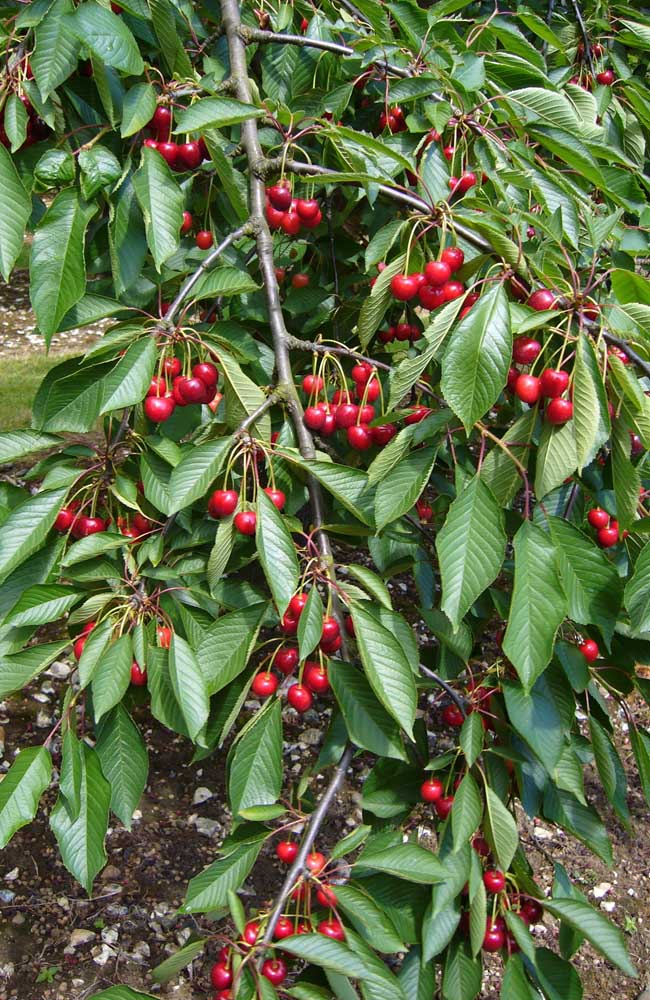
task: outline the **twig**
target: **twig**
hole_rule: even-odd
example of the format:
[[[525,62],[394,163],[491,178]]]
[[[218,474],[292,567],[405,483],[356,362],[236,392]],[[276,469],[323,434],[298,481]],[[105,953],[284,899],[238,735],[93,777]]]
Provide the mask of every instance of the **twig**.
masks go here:
[[[114,449],[124,436],[129,425],[129,421],[132,409],[132,407],[126,407],[123,412],[120,424],[114,438],[109,443],[111,449]]]
[[[603,340],[623,350],[638,368],[641,369],[646,376],[650,377],[650,363],[644,359],[630,346],[628,342],[602,329]]]
[[[177,295],[168,309],[164,317],[167,322],[171,323],[181,304],[195,286],[201,277],[230,245],[246,235],[251,235],[253,231],[250,219],[232,232],[217,246],[213,249],[181,287]]]
[[[265,44],[269,43],[293,45],[293,46],[314,48],[333,53],[345,58],[360,57],[361,53],[346,45],[322,39],[313,38],[308,36],[274,32],[247,26],[243,26],[239,33],[246,44],[257,43]],[[379,60],[375,60],[374,64],[387,73],[404,78],[412,77],[412,72],[407,68],[398,66]],[[437,94],[430,94],[433,100],[443,100],[442,96]]]
[[[456,693],[452,687],[437,674],[420,663],[419,667],[420,671],[427,677],[443,689],[447,694],[451,698],[462,713],[466,719],[467,713],[464,700]]]
[[[585,22],[577,0],[571,0],[571,5],[573,8],[583,40],[584,56],[589,68],[592,78],[594,77],[595,73],[591,47]]]
[[[283,398],[284,394],[281,390],[276,388],[270,393],[260,405],[239,424],[233,435],[236,438],[245,434],[252,425],[269,409]]]
[[[338,789],[345,776],[355,752],[355,747],[348,745],[344,751],[327,788],[323,794],[315,810],[311,815],[296,858],[286,876],[267,924],[262,942],[263,947],[268,945],[272,940],[276,924],[282,914],[285,903],[300,876],[305,869],[305,861],[312,848],[320,828],[324,821]]]

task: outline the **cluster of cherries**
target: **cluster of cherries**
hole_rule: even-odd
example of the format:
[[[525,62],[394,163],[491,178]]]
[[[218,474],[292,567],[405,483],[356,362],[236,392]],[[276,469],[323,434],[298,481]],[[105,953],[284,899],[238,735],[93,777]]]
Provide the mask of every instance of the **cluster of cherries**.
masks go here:
[[[196,170],[204,160],[210,160],[210,155],[203,138],[182,143],[171,142],[171,132],[173,117],[171,109],[164,105],[159,105],[156,109],[148,127],[155,133],[155,138],[148,138],[144,140],[144,145],[159,152],[171,168],[176,171]]]
[[[54,528],[61,533],[70,534],[75,538],[82,538],[96,533],[100,533],[107,530],[111,522],[110,516],[86,515],[78,512],[81,505],[80,500],[69,500],[65,506],[60,509],[54,523]]]
[[[378,131],[381,132],[387,129],[390,133],[395,134],[407,130],[407,126],[403,110],[398,104],[387,108],[380,113],[378,120]]]
[[[97,621],[89,621],[84,627],[73,643],[73,652],[76,660],[79,661],[91,632],[97,625]],[[131,684],[136,687],[142,687],[147,685],[147,674],[146,667],[143,667],[134,659],[131,666],[130,675]],[[157,638],[159,647],[165,649],[170,647],[172,636],[172,631],[167,625],[157,625]]]
[[[529,405],[534,405],[544,396],[547,401],[544,411],[545,419],[551,424],[560,425],[569,421],[573,415],[573,405],[571,399],[562,397],[569,385],[570,378],[569,373],[561,369],[547,368],[538,376],[520,370],[512,365],[509,371],[507,381],[508,388],[521,400]],[[513,344],[513,360],[516,365],[527,367],[534,363],[542,351],[542,345],[536,339],[521,335],[515,338]]]
[[[424,308],[431,311],[448,302],[465,295],[465,285],[461,282],[451,278],[464,264],[464,254],[461,248],[453,246],[442,249],[439,260],[427,262],[424,272],[416,272],[409,274],[398,274],[393,277],[390,284],[391,292],[395,299],[402,302],[410,301],[417,296],[420,303]],[[477,300],[478,294],[471,301],[466,301],[464,308],[470,307]]]
[[[271,230],[282,230],[287,236],[297,236],[303,228],[314,229],[322,222],[322,214],[318,201],[314,199],[294,199],[290,185],[286,181],[282,181],[266,188],[266,207],[265,212],[267,221]]]
[[[580,85],[586,90],[591,90],[592,86],[592,81],[591,74],[581,67],[579,73],[570,78],[570,83]],[[599,85],[609,87],[614,83],[615,77],[614,71],[610,68],[606,68],[596,73],[596,80]],[[604,49],[601,43],[596,42],[591,47],[591,53],[594,58],[601,58],[604,52]],[[585,51],[583,43],[579,44],[577,52],[578,59],[583,61],[585,56]]]
[[[208,501],[208,512],[213,518],[218,519],[229,516],[234,513],[240,502],[240,495],[235,489],[217,489],[211,495]],[[257,519],[256,512],[251,510],[241,510],[235,516],[233,522],[236,529],[242,535],[252,536],[256,533]],[[279,511],[283,510],[286,501],[286,497],[283,491],[267,486],[263,491]]]
[[[603,508],[593,508],[588,512],[587,519],[590,526],[596,530],[596,538],[598,545],[602,548],[610,548],[619,543],[619,522],[611,517]],[[625,529],[622,533],[622,538],[626,538],[629,532]]]
[[[202,229],[196,232],[194,239],[196,246],[200,249],[205,250],[210,249],[215,241],[211,231],[206,229]],[[181,235],[186,235],[191,232],[194,224],[194,220],[192,214],[186,210],[183,213],[183,220],[180,229]]]
[[[143,406],[145,415],[154,422],[160,423],[170,419],[177,405],[182,407],[193,404],[211,404],[217,395],[218,370],[213,363],[205,361],[198,362],[193,365],[190,375],[183,375],[181,360],[174,356],[164,359],[160,374],[152,378]]]
[[[351,392],[347,386],[335,390],[331,402],[327,399],[319,401],[319,397],[325,390],[324,380],[320,375],[310,374],[303,377],[302,388],[309,398],[304,414],[304,423],[310,429],[326,437],[340,430],[344,431],[349,445],[355,450],[364,451],[375,445],[383,448],[397,433],[396,425],[389,423],[371,427],[370,423],[377,417],[373,404],[381,394],[381,387],[374,368],[369,362],[359,362],[352,369],[354,388]]]

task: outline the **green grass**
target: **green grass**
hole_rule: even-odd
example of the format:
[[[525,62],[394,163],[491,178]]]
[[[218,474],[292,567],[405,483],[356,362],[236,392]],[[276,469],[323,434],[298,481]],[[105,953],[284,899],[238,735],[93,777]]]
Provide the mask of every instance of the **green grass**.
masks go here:
[[[33,400],[42,380],[49,370],[69,357],[74,353],[58,353],[47,356],[43,353],[34,352],[22,357],[5,357],[0,368],[0,431],[4,431],[28,427],[31,421],[31,408]]]

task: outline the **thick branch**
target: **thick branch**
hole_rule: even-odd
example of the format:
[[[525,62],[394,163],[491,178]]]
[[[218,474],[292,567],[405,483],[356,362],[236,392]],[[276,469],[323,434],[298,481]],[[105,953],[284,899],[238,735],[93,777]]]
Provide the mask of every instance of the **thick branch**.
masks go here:
[[[326,40],[312,38],[307,36],[273,32],[246,26],[241,29],[241,35],[245,42],[283,44],[320,49],[329,52],[348,58],[361,55],[356,50],[346,45]],[[374,64],[382,69],[385,73],[405,78],[412,76],[412,72],[407,68],[398,66],[379,60],[375,60]],[[442,96],[437,94],[431,94],[431,98],[435,100],[443,100]]]
[[[312,849],[319,831],[326,818],[337,791],[342,782],[349,767],[355,751],[354,746],[348,745],[343,754],[325,791],[310,818],[296,858],[286,876],[267,924],[262,944],[267,945],[272,941],[274,929],[279,918],[282,914],[286,901],[299,878],[305,870],[305,860]]]
[[[250,220],[232,232],[217,246],[213,249],[181,287],[166,313],[165,318],[168,322],[172,322],[174,317],[183,301],[195,286],[201,277],[229,246],[244,236],[253,232]]]

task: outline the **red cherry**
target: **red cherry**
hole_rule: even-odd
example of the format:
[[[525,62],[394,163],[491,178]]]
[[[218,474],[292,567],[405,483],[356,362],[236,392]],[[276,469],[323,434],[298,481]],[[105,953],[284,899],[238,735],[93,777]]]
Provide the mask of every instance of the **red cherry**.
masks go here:
[[[163,365],[163,370],[165,374],[172,378],[174,378],[180,375],[182,367],[180,359],[176,357],[169,357],[164,360]]]
[[[435,802],[434,808],[440,819],[444,820],[448,817],[453,805],[454,799],[453,794],[442,798]]]
[[[270,981],[272,985],[278,986],[283,982],[287,975],[287,964],[281,959],[267,959],[262,966],[262,975]]]
[[[495,869],[487,869],[483,876],[483,882],[487,891],[494,894],[502,892],[505,888],[506,884],[506,879],[504,874],[502,871]]]
[[[373,366],[367,362],[360,362],[353,367],[351,373],[353,380],[357,383],[365,384],[370,379],[374,372]]]
[[[108,526],[108,521],[99,517],[86,516],[82,515],[77,517],[73,526],[73,533],[78,537],[87,537],[92,534],[106,531]]]
[[[273,208],[284,213],[290,209],[292,201],[292,194],[291,189],[287,184],[281,183],[268,188],[266,192],[270,203]]]
[[[167,391],[167,384],[165,379],[160,376],[153,376],[151,380],[149,388],[147,391],[147,396],[163,396]]]
[[[197,141],[191,141],[178,145],[178,158],[180,165],[185,167],[189,170],[193,170],[199,167],[203,158],[200,146]]]
[[[192,214],[188,211],[183,211],[183,221],[181,225],[180,231],[182,235],[186,234],[191,230],[193,223],[193,219]]]
[[[288,613],[290,613],[293,618],[299,618],[303,611],[308,599],[308,593],[300,593],[296,594],[290,599]]]
[[[347,633],[350,637],[354,638],[356,634],[354,622],[351,616],[347,615],[345,619],[345,629]]]
[[[490,853],[490,847],[488,843],[482,835],[478,834],[473,837],[471,844],[474,850],[482,857],[487,857]]]
[[[547,369],[541,373],[540,378],[542,393],[545,397],[553,399],[557,398],[565,392],[569,383],[569,373],[563,370]]]
[[[320,874],[326,865],[326,860],[324,855],[318,851],[313,851],[305,858],[305,867],[314,875]]]
[[[587,662],[593,662],[599,657],[600,653],[599,647],[595,641],[591,639],[587,639],[580,644],[578,648]]]
[[[376,415],[374,407],[367,403],[359,408],[359,414],[360,422],[366,424],[375,419]],[[372,427],[371,429],[371,435],[372,433]],[[374,436],[373,441],[374,443]]]
[[[317,393],[323,390],[324,384],[322,377],[312,374],[308,374],[303,378],[302,385],[303,391],[308,394]]]
[[[212,233],[207,230],[202,230],[196,233],[195,240],[196,246],[202,250],[206,250],[213,246],[214,240]]]
[[[256,513],[252,511],[239,511],[234,518],[234,524],[236,528],[241,534],[251,536],[255,534],[256,528]]]
[[[503,930],[490,920],[488,920],[482,946],[484,951],[491,952],[497,952],[504,947],[506,940],[506,936]]]
[[[303,674],[303,683],[312,693],[319,694],[327,692],[330,686],[327,669],[316,662],[306,662]]]
[[[433,515],[433,509],[429,504],[419,499],[416,503],[416,509],[420,522],[425,523],[431,522]]]
[[[267,222],[272,231],[281,228],[281,227],[285,214],[284,212],[276,209],[270,204],[267,204],[265,210],[265,214]]]
[[[464,716],[456,704],[448,704],[443,709],[441,715],[442,721],[447,725],[457,727],[462,725],[464,721]]]
[[[453,190],[463,194],[467,192],[472,187],[476,185],[477,181],[476,175],[472,171],[467,171],[462,174],[455,185]]]
[[[330,640],[321,640],[319,647],[325,654],[331,655],[338,651],[342,645],[342,637],[339,635]]]
[[[267,486],[263,491],[269,498],[276,508],[281,511],[285,505],[286,497],[283,491],[279,490],[275,490]]]
[[[317,404],[319,405],[307,407],[304,413],[303,421],[308,428],[312,430],[321,430],[324,426],[328,415],[328,411],[323,404]],[[332,421],[334,419],[332,414]]]
[[[514,362],[523,365],[529,365],[533,363],[540,353],[542,345],[535,339],[524,336],[519,336],[514,339],[512,353]]]
[[[245,943],[251,946],[255,944],[259,936],[260,930],[260,924],[256,921],[249,921],[245,926],[242,935],[242,937]]]
[[[443,289],[445,297],[445,301],[452,301],[462,296],[465,291],[465,287],[462,282],[452,280],[445,283]]]
[[[377,336],[381,343],[388,343],[392,342],[395,338],[395,328],[391,326],[387,330],[378,332]]]
[[[172,122],[172,112],[170,108],[160,104],[156,109],[151,120],[151,125],[159,134],[159,139],[161,134],[168,136]]]
[[[600,508],[594,508],[588,512],[587,519],[591,527],[595,529],[603,528],[608,526],[610,518],[608,513],[604,510]]]
[[[296,210],[302,221],[311,222],[320,212],[320,207],[318,203],[315,199],[297,199],[296,204]]]
[[[176,166],[178,159],[178,145],[174,142],[166,141],[158,143],[158,151],[166,161],[170,167],[174,168]]]
[[[517,380],[520,374],[519,370],[513,367],[510,367],[508,372],[507,381],[507,388],[514,393]]]
[[[447,161],[451,161],[453,158],[455,150],[455,146],[446,145],[448,146],[443,147],[443,154],[447,160]]]
[[[452,271],[448,263],[441,259],[440,261],[430,261],[425,267],[424,274],[429,285],[436,287],[441,287],[450,279]]]
[[[390,286],[393,296],[400,301],[409,301],[417,294],[419,285],[417,278],[413,275],[398,274],[392,278]]]
[[[210,976],[211,982],[214,987],[218,989],[224,989],[230,986],[233,978],[231,968],[223,962],[218,962],[213,965],[211,969]]]
[[[158,645],[162,648],[169,648],[171,643],[172,631],[168,626],[158,626],[157,631]]]
[[[535,376],[520,373],[515,384],[515,393],[523,402],[532,405],[538,401],[541,395],[541,384],[540,379]]]
[[[355,423],[359,414],[359,409],[357,405],[350,403],[338,405],[336,410],[335,417],[336,424],[338,428],[345,429],[352,427]]]
[[[341,941],[345,940],[345,932],[341,923],[334,918],[329,918],[331,919],[321,921],[318,925],[317,929],[319,933],[333,939]]]
[[[347,438],[348,442],[353,449],[359,451],[363,451],[369,449],[372,444],[372,437],[369,426],[362,424],[358,424],[347,428]]]
[[[544,288],[540,288],[535,291],[528,297],[527,304],[536,311],[543,311],[552,309],[556,307],[556,296],[551,290]]]
[[[531,924],[537,923],[542,919],[543,913],[543,907],[536,899],[527,899],[522,902],[520,913]]]
[[[78,660],[80,659],[85,645],[88,637],[89,636],[81,634],[75,641],[73,645],[73,652],[76,659]]]
[[[260,697],[266,698],[274,694],[278,687],[278,680],[272,672],[267,671],[258,673],[252,681],[251,690]]]
[[[306,219],[300,216],[303,227],[310,229],[314,229],[318,227],[322,220],[322,213],[320,207],[312,218]]]
[[[194,365],[192,369],[192,374],[210,388],[216,387],[218,380],[218,371],[214,364],[210,362],[201,362]]]
[[[289,703],[297,712],[301,714],[309,710],[313,703],[313,699],[309,690],[304,686],[300,684],[294,684],[289,689],[287,693],[287,699]]]
[[[292,615],[287,611],[283,616],[281,620],[281,629],[285,635],[294,635],[297,633],[298,623],[298,619]]]
[[[375,402],[381,394],[381,386],[377,378],[373,376],[364,386],[356,385],[355,388],[359,399],[365,396],[366,401],[370,403]]]
[[[142,669],[135,659],[131,664],[130,679],[132,686],[145,686],[147,683],[147,673],[146,669]]]
[[[280,940],[292,936],[294,933],[294,928],[293,921],[287,917],[280,917],[275,927],[273,935],[275,939]]]
[[[426,309],[431,311],[441,306],[446,300],[444,287],[435,287],[425,284],[420,287],[418,291],[418,298],[421,305]]]
[[[596,79],[598,83],[604,86],[611,86],[614,81],[615,77],[613,70],[607,69],[596,75]]]
[[[328,642],[339,636],[340,630],[338,623],[333,617],[329,616],[324,618],[322,625],[321,639]]]
[[[550,423],[554,425],[562,425],[572,419],[573,415],[573,403],[568,399],[563,399],[555,398],[550,401],[545,409],[545,419]]]
[[[320,885],[316,893],[317,900],[321,906],[329,908],[335,907],[337,903],[337,898],[334,889],[328,885]]]
[[[301,227],[301,221],[296,211],[291,210],[284,213],[279,227],[284,231],[286,235],[295,236],[299,234]]]
[[[404,419],[404,424],[409,425],[420,422],[426,418],[432,411],[431,409],[422,405],[420,405],[413,408],[409,414]]]
[[[642,442],[640,438],[637,434],[630,432],[631,452],[631,457],[636,457],[640,454],[645,450]]]
[[[151,138],[144,139],[143,145],[148,148],[158,151],[159,143],[155,140]]]
[[[389,443],[396,434],[397,432],[397,427],[393,424],[386,424],[382,425],[378,425],[370,428],[370,431],[373,443],[378,446],[382,447]]]
[[[172,416],[176,405],[173,396],[150,396],[145,399],[143,406],[144,414],[151,420],[157,423],[163,422],[167,420]]]
[[[610,526],[601,528],[597,531],[597,543],[603,548],[607,548],[612,547],[618,543],[618,526],[614,527],[612,523]]]
[[[277,843],[276,850],[276,855],[284,864],[292,864],[298,853],[299,846],[297,842],[288,840]]]
[[[237,506],[239,497],[235,490],[215,490],[209,499],[208,504],[208,512],[214,518],[219,518],[228,516],[234,512]]]
[[[396,339],[403,342],[409,340],[411,332],[411,327],[409,323],[400,323],[395,327],[396,335]]]
[[[273,666],[280,670],[283,674],[287,675],[291,674],[298,664],[299,660],[299,656],[297,648],[293,647],[282,647],[277,651],[273,661]]]
[[[436,803],[443,797],[444,787],[440,780],[434,777],[429,777],[424,781],[420,787],[420,792],[422,799],[426,802]]]
[[[291,283],[294,288],[298,289],[302,289],[308,286],[310,282],[310,278],[308,274],[298,272],[291,277]]]
[[[184,378],[182,382],[179,382],[179,391],[187,404],[206,402],[206,384],[199,378],[193,376],[188,378]]]
[[[464,260],[464,252],[460,247],[452,246],[444,249],[440,256],[441,261],[445,263],[449,266],[452,273],[458,270],[463,266]]]
[[[59,512],[54,523],[54,527],[57,531],[66,532],[70,529],[75,519],[75,515],[73,511],[64,507]]]

